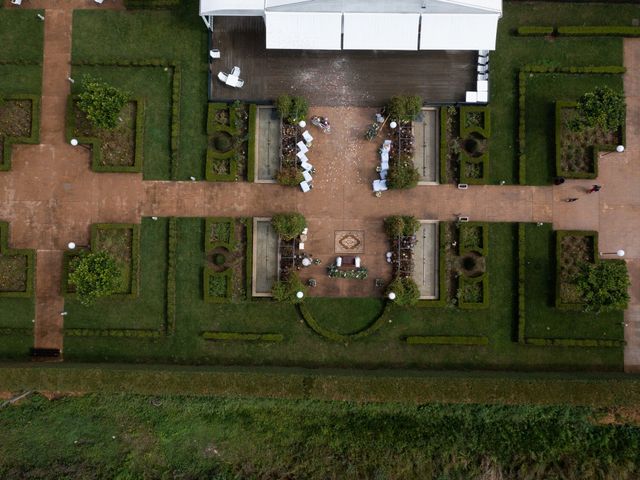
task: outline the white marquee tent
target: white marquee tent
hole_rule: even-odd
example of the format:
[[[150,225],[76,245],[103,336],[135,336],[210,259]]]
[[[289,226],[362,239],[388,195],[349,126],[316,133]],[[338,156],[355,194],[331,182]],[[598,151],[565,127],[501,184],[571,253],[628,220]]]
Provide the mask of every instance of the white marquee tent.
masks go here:
[[[200,0],[200,14],[210,29],[216,16],[261,16],[265,19],[266,35],[266,46],[271,49],[352,50],[495,50],[497,24],[502,12],[502,0]]]

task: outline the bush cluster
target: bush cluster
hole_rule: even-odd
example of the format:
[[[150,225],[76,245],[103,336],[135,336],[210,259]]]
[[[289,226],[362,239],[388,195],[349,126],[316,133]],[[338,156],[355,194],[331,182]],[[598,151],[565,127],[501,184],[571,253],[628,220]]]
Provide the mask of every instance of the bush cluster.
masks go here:
[[[630,283],[626,262],[619,260],[607,260],[594,263],[584,263],[576,280],[576,284],[585,302],[585,310],[597,312],[613,310],[624,310],[628,307],[629,297],[628,290]]]
[[[394,238],[404,236],[413,236],[419,229],[421,225],[419,220],[418,220],[413,216],[403,216],[396,215],[385,218],[384,223],[384,227],[386,232],[389,237]]]
[[[596,87],[593,92],[588,92],[581,96],[578,101],[577,108],[580,115],[579,124],[580,127],[599,127],[608,131],[612,131],[616,130],[624,124],[626,112],[626,106],[623,92],[617,92],[606,86],[603,87]]]
[[[290,123],[296,123],[306,118],[308,113],[308,102],[304,97],[296,96],[290,96],[285,94],[280,96],[276,100],[276,107],[280,117],[283,120]]]
[[[388,188],[393,189],[410,189],[417,186],[420,176],[419,172],[411,159],[407,159],[399,158],[392,162],[388,173],[387,184]]]
[[[406,122],[416,119],[421,112],[423,101],[420,96],[408,96],[395,96],[391,98],[387,106],[387,111],[389,118],[393,120]]]
[[[96,127],[104,129],[112,129],[116,127],[118,122],[118,117],[122,109],[129,99],[130,94],[86,74],[81,81],[81,91],[79,95],[77,104],[79,109],[86,113],[87,117]]]
[[[68,280],[70,284],[75,286],[77,297],[81,304],[88,306],[94,303],[96,299],[111,295],[116,291],[120,283],[121,275],[115,259],[106,252],[100,251],[83,254],[76,257],[71,261],[71,270],[68,276]]]
[[[299,236],[307,225],[305,217],[302,214],[295,212],[289,213],[280,213],[273,216],[271,220],[271,224],[278,235],[284,240],[290,241]]]
[[[297,298],[296,294],[300,291],[306,296],[306,287],[296,273],[291,273],[286,279],[275,282],[272,288],[272,293],[273,297],[276,301],[295,304],[302,302],[304,298],[302,299]]]
[[[399,277],[391,281],[386,290],[386,295],[392,292],[397,296],[393,302],[400,306],[411,306],[416,305],[419,299],[420,295],[419,287],[413,279],[409,277],[405,277],[401,278]]]

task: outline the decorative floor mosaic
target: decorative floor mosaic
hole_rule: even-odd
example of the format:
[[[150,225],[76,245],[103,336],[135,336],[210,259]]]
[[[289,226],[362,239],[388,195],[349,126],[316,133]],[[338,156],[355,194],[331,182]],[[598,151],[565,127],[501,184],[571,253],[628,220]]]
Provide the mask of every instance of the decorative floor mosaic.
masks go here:
[[[359,254],[364,253],[364,231],[336,231],[335,236],[334,247],[335,253],[342,254]]]

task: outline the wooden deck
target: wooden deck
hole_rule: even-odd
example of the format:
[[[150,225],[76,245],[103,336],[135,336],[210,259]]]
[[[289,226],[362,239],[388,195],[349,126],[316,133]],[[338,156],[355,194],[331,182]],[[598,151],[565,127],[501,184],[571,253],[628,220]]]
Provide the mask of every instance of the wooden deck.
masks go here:
[[[465,90],[475,90],[475,72],[476,52],[466,51],[420,51],[402,52],[380,51],[337,51],[269,50],[265,49],[265,29],[263,19],[259,17],[216,17],[214,24],[212,47],[221,50],[221,58],[212,62],[212,100],[221,101],[240,100],[244,101],[269,102],[284,93],[304,95],[312,105],[337,106],[343,105],[362,106],[381,106],[392,96],[398,94],[420,94],[426,103],[453,102],[465,101]],[[219,71],[229,72],[235,64],[241,68],[241,78],[245,80],[244,88],[238,89],[226,86],[216,78]]]

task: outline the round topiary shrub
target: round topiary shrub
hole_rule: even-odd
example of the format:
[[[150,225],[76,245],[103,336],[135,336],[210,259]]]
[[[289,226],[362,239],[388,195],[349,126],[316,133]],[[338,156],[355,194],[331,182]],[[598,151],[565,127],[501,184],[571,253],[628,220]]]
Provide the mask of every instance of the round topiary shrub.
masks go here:
[[[232,139],[228,134],[220,132],[214,139],[214,147],[220,152],[225,152],[229,151],[232,147]]]
[[[460,272],[469,277],[475,277],[479,276],[485,272],[485,260],[483,256],[476,252],[471,251],[459,258],[459,268]]]
[[[225,264],[226,260],[226,258],[224,254],[220,253],[215,253],[212,258],[212,262],[217,266],[221,266]]]

